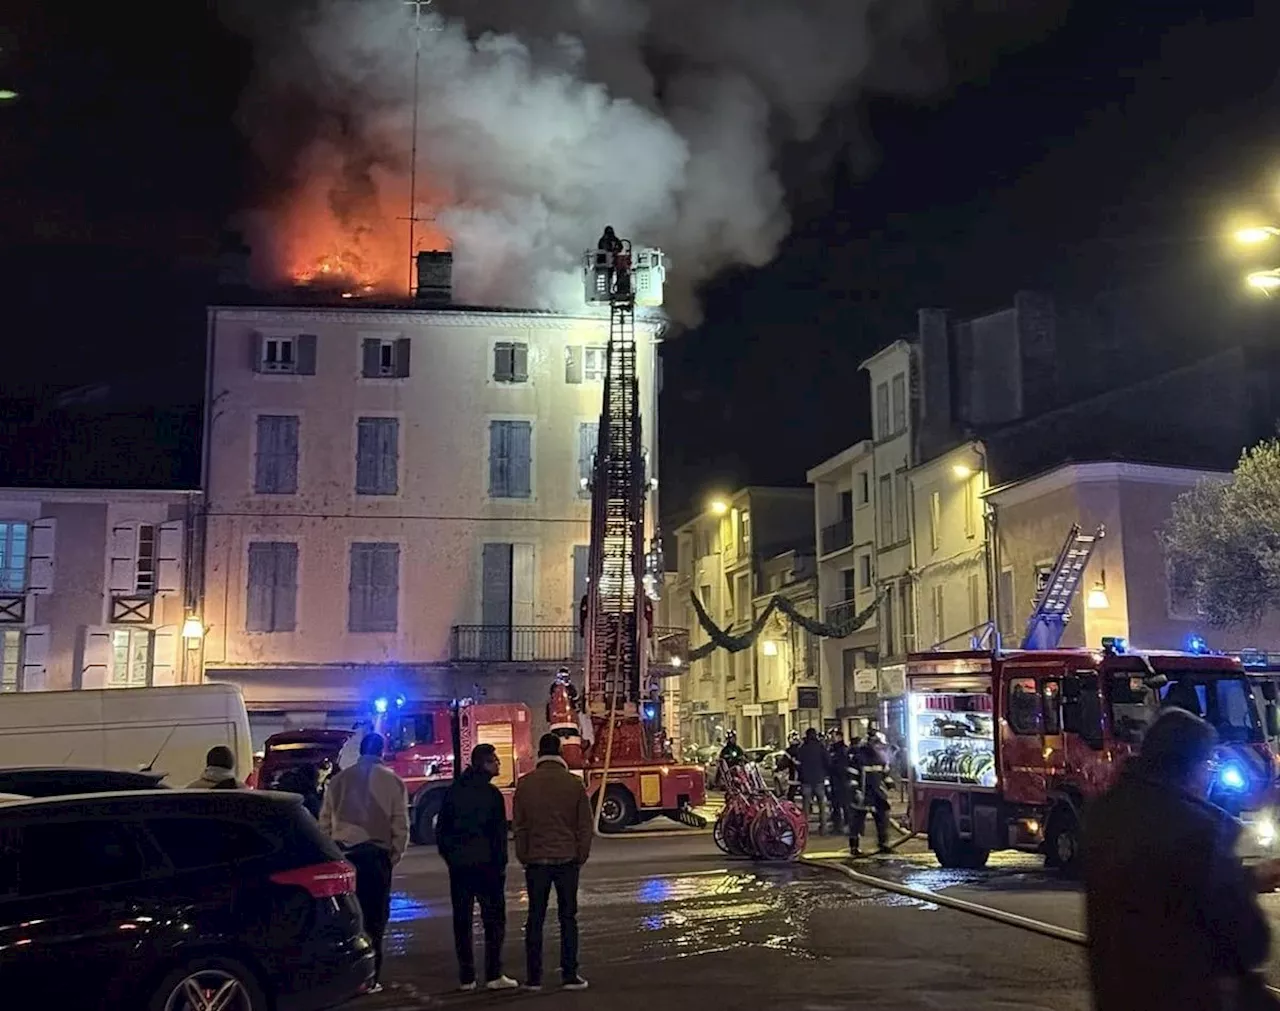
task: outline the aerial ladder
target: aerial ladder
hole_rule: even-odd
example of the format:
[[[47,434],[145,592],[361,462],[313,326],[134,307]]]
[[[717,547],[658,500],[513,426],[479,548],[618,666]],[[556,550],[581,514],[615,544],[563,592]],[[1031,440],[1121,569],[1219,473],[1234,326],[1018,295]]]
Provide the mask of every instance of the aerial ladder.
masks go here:
[[[1041,591],[1037,595],[1020,647],[1022,649],[1053,649],[1059,646],[1066,625],[1070,617],[1070,601],[1083,580],[1084,574],[1098,542],[1105,534],[1105,527],[1099,526],[1093,534],[1085,534],[1079,524],[1073,524]]]

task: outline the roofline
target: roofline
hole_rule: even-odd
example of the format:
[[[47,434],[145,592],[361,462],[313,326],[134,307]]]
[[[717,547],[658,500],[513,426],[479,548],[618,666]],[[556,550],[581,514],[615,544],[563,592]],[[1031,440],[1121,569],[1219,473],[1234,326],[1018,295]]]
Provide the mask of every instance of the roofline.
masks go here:
[[[749,499],[753,493],[788,493],[798,497],[802,495],[811,497],[813,493],[812,487],[804,486],[761,485],[745,485],[721,496],[711,496],[711,498],[723,501],[731,508],[736,508],[742,499]],[[713,517],[719,520],[719,516],[704,506],[693,517],[673,529],[676,534],[692,527],[705,519]]]
[[[0,486],[0,499],[17,497],[22,498],[56,498],[103,499],[119,496],[163,497],[164,496],[179,497],[202,496],[204,492],[199,488],[179,489],[131,488],[75,488]]]
[[[1203,480],[1230,481],[1231,475],[1227,472],[1122,461],[1094,461],[1062,464],[1024,479],[1003,484],[982,493],[983,499],[989,499],[997,506],[1016,505],[1077,484],[1092,484],[1113,481],[1130,481],[1190,488]]]
[[[275,303],[265,301],[239,304],[209,304],[205,309],[210,319],[220,316],[235,321],[255,322],[264,315],[386,317],[428,318],[463,322],[486,317],[513,319],[525,318],[552,321],[607,324],[609,317],[607,311],[595,313],[578,310],[569,311],[535,308],[503,307],[453,304],[436,306],[409,302],[362,305],[355,301],[333,304],[324,302],[310,303]],[[663,332],[669,322],[660,309],[636,309],[636,325]]]
[[[912,346],[910,342],[902,338],[897,338],[892,342],[877,351],[860,363],[859,370],[865,370],[893,351],[901,349],[905,349],[909,353]]]
[[[864,439],[851,445],[845,449],[813,466],[806,471],[806,478],[811,485],[828,473],[849,464],[862,457],[871,458],[874,448],[874,442],[870,439]]]

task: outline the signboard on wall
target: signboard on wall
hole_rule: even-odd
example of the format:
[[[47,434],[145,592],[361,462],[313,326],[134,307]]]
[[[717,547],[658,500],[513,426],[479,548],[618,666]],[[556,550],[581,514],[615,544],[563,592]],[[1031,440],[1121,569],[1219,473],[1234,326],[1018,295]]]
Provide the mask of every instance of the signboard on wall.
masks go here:
[[[755,704],[743,704],[740,711],[742,716],[747,717],[758,717],[763,715],[763,708],[761,704],[757,703]]]
[[[797,705],[797,709],[812,709],[816,710],[821,708],[821,690],[817,687],[797,687],[796,691]]]
[[[905,668],[902,664],[880,669],[880,691],[883,696],[894,696],[903,694],[905,690]]]
[[[855,692],[862,693],[873,693],[879,691],[879,678],[878,673],[875,669],[867,668],[853,670],[853,684]]]

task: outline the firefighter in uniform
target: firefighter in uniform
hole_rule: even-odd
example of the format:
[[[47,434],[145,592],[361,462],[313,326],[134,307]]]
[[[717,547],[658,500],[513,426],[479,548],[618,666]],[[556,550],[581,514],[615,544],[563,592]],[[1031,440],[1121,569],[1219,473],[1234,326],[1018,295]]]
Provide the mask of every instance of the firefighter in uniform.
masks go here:
[[[887,853],[891,851],[888,845],[888,836],[890,803],[887,794],[886,780],[889,776],[889,760],[882,733],[872,732],[865,743],[854,750],[852,763],[855,785],[855,795],[849,827],[849,847],[851,856],[861,856],[860,841],[865,825],[867,813],[871,813],[875,824],[879,853]]]

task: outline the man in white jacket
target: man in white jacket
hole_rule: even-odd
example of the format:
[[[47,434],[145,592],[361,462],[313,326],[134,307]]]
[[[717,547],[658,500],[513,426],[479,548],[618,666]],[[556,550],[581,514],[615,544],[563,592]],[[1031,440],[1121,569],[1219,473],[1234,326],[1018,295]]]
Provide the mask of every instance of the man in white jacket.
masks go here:
[[[381,762],[385,742],[379,734],[369,733],[361,740],[359,760],[355,765],[340,772],[327,783],[318,821],[321,829],[340,846],[357,873],[356,891],[363,915],[365,927],[374,945],[378,978],[381,972],[383,938],[389,915],[392,869],[404,854],[409,838],[407,792],[403,781]],[[381,989],[381,982],[375,979],[374,993]]]

